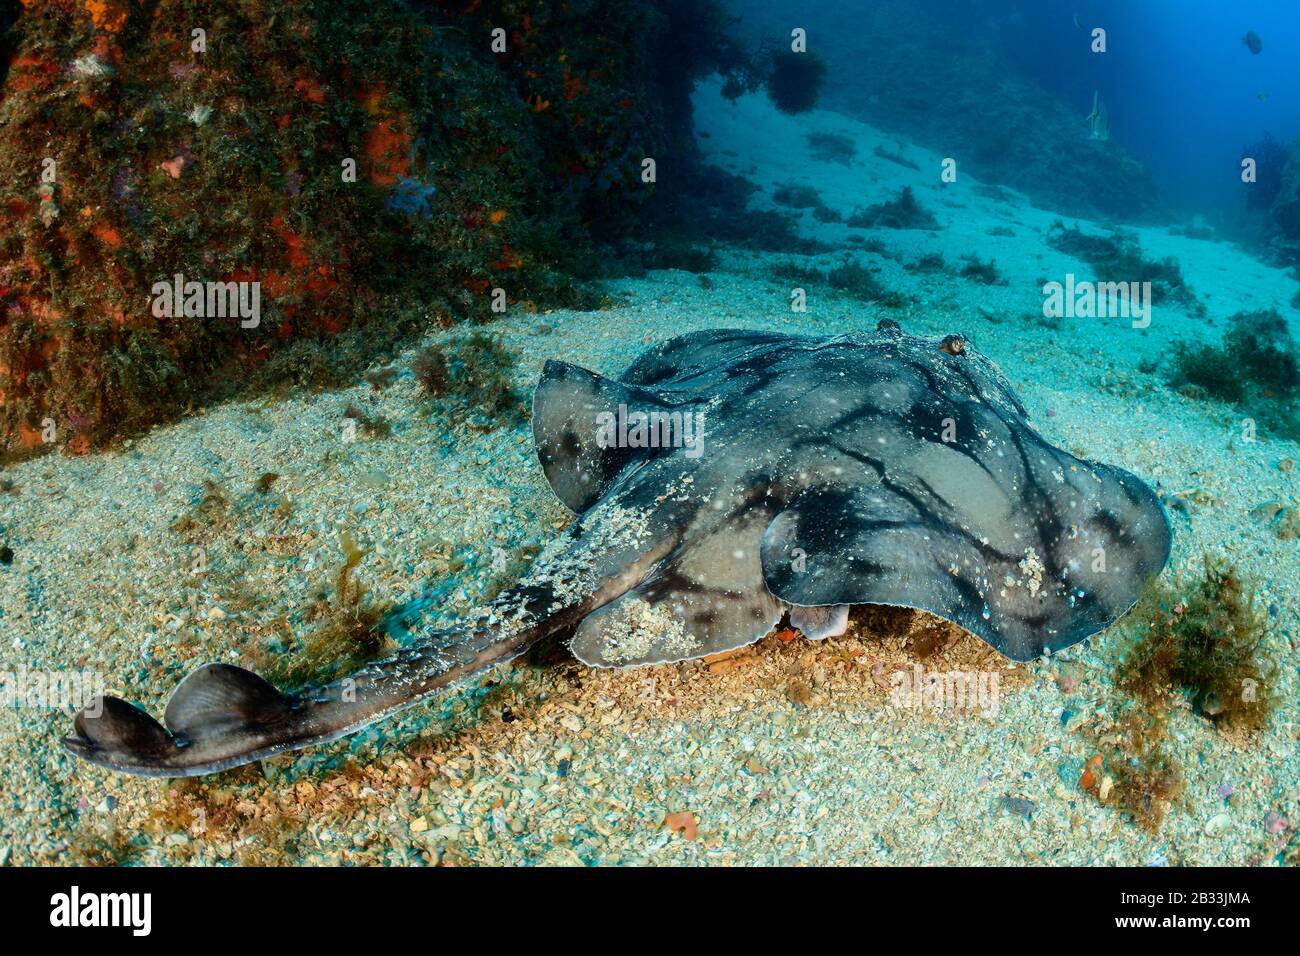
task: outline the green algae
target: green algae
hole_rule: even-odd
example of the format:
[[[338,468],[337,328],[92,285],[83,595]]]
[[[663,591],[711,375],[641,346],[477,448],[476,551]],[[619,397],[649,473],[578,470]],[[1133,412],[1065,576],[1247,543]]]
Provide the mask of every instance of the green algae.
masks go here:
[[[914,229],[931,230],[939,228],[939,224],[933,215],[920,204],[910,186],[904,186],[896,198],[880,202],[854,212],[846,221],[848,226],[862,228],[884,227],[898,229]]]
[[[1226,732],[1256,733],[1266,727],[1279,702],[1273,684],[1278,665],[1268,648],[1268,615],[1261,605],[1255,584],[1225,562],[1206,555],[1201,573],[1190,580],[1153,586],[1134,611],[1139,634],[1116,669],[1116,687],[1152,707],[1160,705],[1172,693],[1185,695],[1197,713]]]
[[[1082,260],[1091,267],[1097,280],[1104,282],[1151,282],[1151,301],[1157,304],[1173,302],[1195,318],[1207,315],[1207,309],[1187,284],[1177,261],[1172,258],[1157,260],[1146,257],[1136,237],[1130,233],[1115,228],[1107,235],[1096,235],[1084,232],[1076,225],[1067,227],[1062,220],[1055,220],[1048,229],[1044,240],[1052,247]]]
[[[448,346],[433,345],[425,348],[415,358],[413,370],[426,396],[434,400],[446,400],[461,411],[477,413],[491,428],[521,424],[525,417],[524,405],[511,382],[509,374],[515,363],[515,357],[498,338],[480,330]]]
[[[1295,401],[1300,395],[1300,347],[1291,334],[1285,319],[1276,309],[1238,312],[1231,317],[1221,345],[1201,344],[1193,345],[1181,344],[1175,352],[1169,383],[1185,395],[1234,405],[1258,419],[1260,424],[1286,438],[1300,438],[1300,415]]]

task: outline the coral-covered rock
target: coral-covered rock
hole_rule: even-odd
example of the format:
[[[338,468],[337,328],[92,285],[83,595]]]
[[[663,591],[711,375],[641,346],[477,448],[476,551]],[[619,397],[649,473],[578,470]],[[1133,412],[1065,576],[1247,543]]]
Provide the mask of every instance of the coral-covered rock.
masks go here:
[[[13,50],[0,92],[0,451],[89,446],[173,416],[194,402],[252,382],[326,380],[423,324],[488,313],[495,287],[510,299],[572,304],[579,293],[565,276],[592,245],[591,221],[617,230],[653,188],[640,178],[643,157],[667,157],[681,140],[681,87],[689,88],[690,63],[660,68],[674,21],[711,23],[712,0],[666,0],[630,11],[613,0],[412,4],[401,0],[374,0],[362,16],[346,0],[156,0],[26,0],[9,37]],[[491,46],[496,27],[505,31],[503,48]]]

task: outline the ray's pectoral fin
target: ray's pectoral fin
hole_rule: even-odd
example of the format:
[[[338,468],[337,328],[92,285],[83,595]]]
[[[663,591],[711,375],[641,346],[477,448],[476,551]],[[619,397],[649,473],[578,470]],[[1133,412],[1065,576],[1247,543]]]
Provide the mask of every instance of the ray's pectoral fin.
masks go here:
[[[942,496],[931,483],[914,474],[856,486],[824,485],[802,491],[772,522],[761,542],[764,579],[772,594],[794,605],[817,606],[868,603],[915,607],[960,625],[1011,659],[1024,661],[1071,645],[1107,627],[1133,606],[1145,584],[1162,570],[1169,554],[1169,529],[1161,506],[1147,487],[1125,471],[1080,461],[1045,444],[1025,463],[1024,490],[1012,499],[992,489],[977,500]],[[952,487],[971,487],[975,479]]]
[[[669,557],[637,587],[588,615],[577,629],[570,645],[575,656],[588,666],[627,667],[694,659],[743,647],[767,635],[782,617],[785,605],[763,586],[758,542],[773,513],[760,506],[738,512],[725,526],[698,540],[690,541]]]
[[[671,413],[671,405],[650,390],[608,379],[573,364],[548,360],[533,396],[533,431],[540,464],[555,494],[572,510],[580,514],[593,505],[629,465],[651,453],[651,413]]]

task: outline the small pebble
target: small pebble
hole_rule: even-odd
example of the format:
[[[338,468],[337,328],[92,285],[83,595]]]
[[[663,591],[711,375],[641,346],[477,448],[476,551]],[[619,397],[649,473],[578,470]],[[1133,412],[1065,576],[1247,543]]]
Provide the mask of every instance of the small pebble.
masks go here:
[[[1265,818],[1265,830],[1270,834],[1278,834],[1284,831],[1288,826],[1288,821],[1283,817],[1275,812],[1269,811]]]
[[[666,814],[663,825],[672,831],[681,834],[686,840],[691,841],[695,840],[698,834],[698,822],[694,814],[688,811]]]
[[[1037,808],[1035,803],[1027,799],[1015,797],[1008,795],[1001,799],[1000,804],[1003,808],[1014,814],[1022,816],[1026,819],[1031,819]]]
[[[1072,787],[1077,785],[1085,767],[1081,760],[1065,760],[1057,765],[1057,775],[1059,780],[1064,784]]]

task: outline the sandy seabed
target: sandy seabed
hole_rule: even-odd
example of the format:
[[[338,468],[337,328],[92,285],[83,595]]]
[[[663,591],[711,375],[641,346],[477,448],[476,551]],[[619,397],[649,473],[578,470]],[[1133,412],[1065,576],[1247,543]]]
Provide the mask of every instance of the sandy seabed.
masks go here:
[[[1295,443],[1242,440],[1238,410],[1179,396],[1153,367],[1179,342],[1215,341],[1233,312],[1286,306],[1296,282],[1229,244],[1135,228],[1148,257],[1176,257],[1208,318],[1158,305],[1149,329],[1102,318],[1042,323],[1042,282],[1089,269],[1042,241],[1056,215],[966,177],[940,184],[940,157],[835,113],[781,117],[757,96],[726,105],[709,86],[697,93],[697,118],[708,159],[759,184],[758,206],[785,182],[807,185],[844,216],[909,186],[939,221],[939,230],[852,229],[802,212],[802,230],[836,249],[813,258],[722,249],[709,275],[667,272],[610,283],[611,307],[594,313],[510,313],[492,328],[521,358],[513,376],[523,395],[552,356],[616,376],[647,344],[695,329],[742,327],[831,335],[872,327],[886,315],[917,334],[965,333],[1004,369],[1045,437],[1078,455],[1125,467],[1189,506],[1170,513],[1176,537],[1170,573],[1195,570],[1210,550],[1259,580],[1282,704],[1266,732],[1232,741],[1186,705],[1172,714],[1168,747],[1185,771],[1187,787],[1154,834],[1078,785],[1081,771],[1114,721],[1113,669],[1130,637],[1123,623],[1050,661],[1012,666],[970,636],[942,632],[932,620],[856,612],[847,636],[816,643],[782,632],[723,659],[618,672],[585,669],[557,643],[454,693],[347,740],[193,782],[129,779],[78,763],[56,743],[72,727],[68,714],[34,708],[0,710],[0,863],[648,863],[1273,864],[1294,851],[1300,804],[1297,686],[1299,541],[1281,539],[1252,512],[1264,501],[1296,502]],[[351,574],[371,603],[389,604],[432,586],[448,622],[517,576],[531,554],[573,518],[546,487],[526,425],[483,432],[455,408],[425,402],[410,370],[414,350],[392,358],[400,373],[392,385],[223,404],[101,456],[44,458],[7,469],[0,533],[15,559],[0,571],[0,671],[89,669],[157,715],[176,682],[196,665],[216,659],[286,676],[303,661],[333,606],[345,529],[367,553]],[[915,667],[998,674],[998,707],[941,712],[891,707],[891,674]],[[781,263],[832,267],[848,255],[913,301],[891,310],[812,286],[806,314],[790,312],[790,282],[773,276]],[[953,273],[911,273],[902,266],[928,253],[993,257],[1008,284],[983,286]],[[858,148],[849,164],[813,160],[805,136],[814,130],[849,137]],[[392,431],[343,440],[347,405],[388,421]],[[851,236],[883,242],[883,252],[867,252]]]

